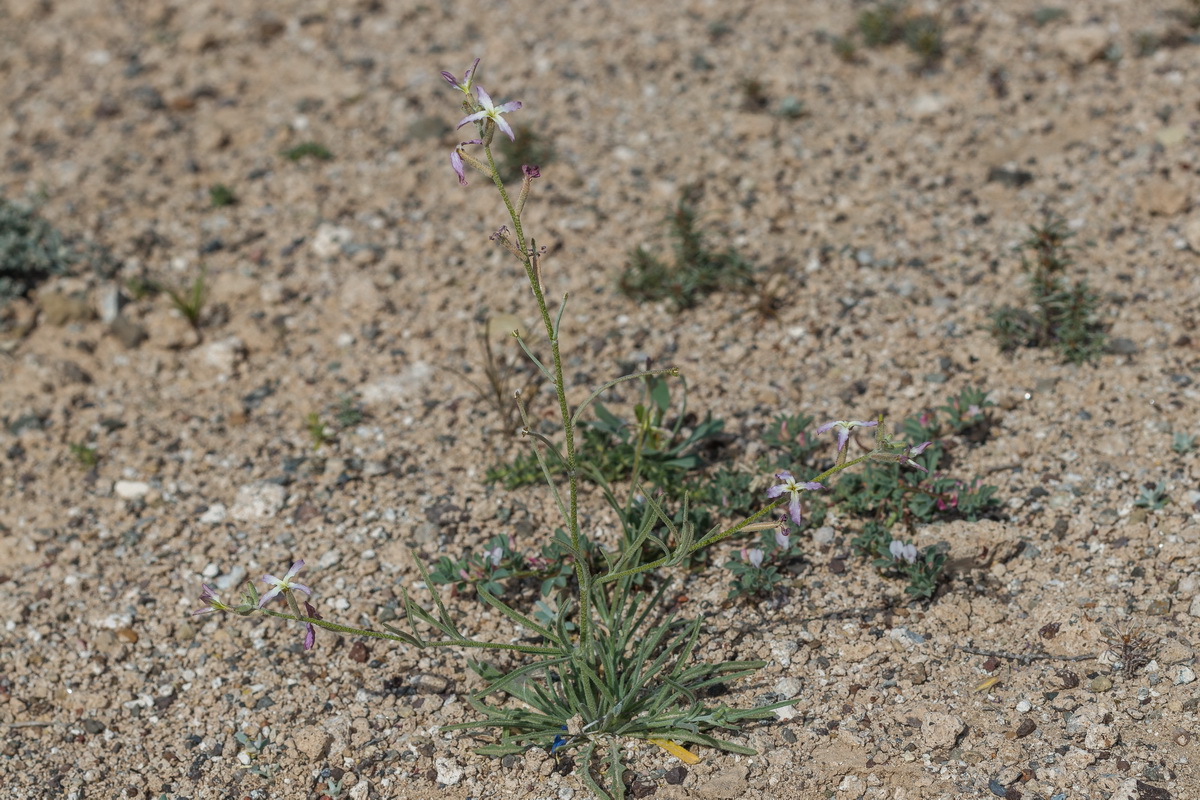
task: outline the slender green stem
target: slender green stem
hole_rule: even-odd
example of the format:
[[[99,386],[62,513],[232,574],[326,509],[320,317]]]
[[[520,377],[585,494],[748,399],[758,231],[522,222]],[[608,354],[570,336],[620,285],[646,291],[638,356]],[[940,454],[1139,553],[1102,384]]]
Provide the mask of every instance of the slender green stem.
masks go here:
[[[534,257],[527,246],[520,218],[499,175],[489,140],[485,138],[484,149],[493,180],[512,221],[516,245],[522,256],[528,281],[536,300],[551,347],[553,366],[553,376],[564,432],[566,456],[565,460],[569,489],[567,526],[574,550],[580,551],[580,531],[578,517],[578,475],[574,436],[574,426],[567,401],[558,334],[556,327],[548,309],[540,279],[534,264]],[[590,624],[592,576],[584,559],[576,559],[575,564],[580,596],[579,632],[581,644],[585,650],[590,649],[591,628]]]
[[[259,609],[260,613],[268,616],[310,624],[334,632],[380,639],[385,639],[413,644],[412,638],[402,634],[351,627],[300,614],[288,614],[265,609]],[[467,639],[449,639],[451,640],[425,641],[424,647],[446,647],[450,646],[470,648],[515,651],[533,654],[555,655],[562,656],[567,654],[560,648],[485,642]]]

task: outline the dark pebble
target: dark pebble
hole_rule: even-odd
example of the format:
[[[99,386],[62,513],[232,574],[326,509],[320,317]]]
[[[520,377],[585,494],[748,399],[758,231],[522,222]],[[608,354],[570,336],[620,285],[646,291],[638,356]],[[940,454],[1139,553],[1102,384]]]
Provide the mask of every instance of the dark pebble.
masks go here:
[[[1036,730],[1036,723],[1030,719],[1024,719],[1017,728],[1015,733],[1017,738],[1022,738],[1031,734]]]
[[[365,663],[368,659],[370,654],[368,649],[363,642],[355,642],[351,647],[349,653],[349,658],[357,663]]]
[[[1004,797],[1006,793],[1006,788],[996,780],[993,779],[989,781],[989,789],[996,797]]]
[[[1032,181],[1034,177],[1032,173],[1026,170],[1014,169],[1008,169],[1000,167],[990,167],[988,173],[987,178],[987,182],[997,182],[1007,187],[1014,188],[1019,188],[1024,186]]]
[[[664,778],[669,785],[680,785],[685,779],[688,773],[684,766],[677,766],[666,771]]]
[[[86,733],[94,735],[103,732],[107,727],[100,721],[93,719],[86,719],[82,721],[82,726]]]

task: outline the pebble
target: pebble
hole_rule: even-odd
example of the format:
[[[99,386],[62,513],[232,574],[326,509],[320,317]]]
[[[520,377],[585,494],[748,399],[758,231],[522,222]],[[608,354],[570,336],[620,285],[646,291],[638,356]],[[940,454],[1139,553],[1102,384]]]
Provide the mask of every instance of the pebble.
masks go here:
[[[363,779],[358,782],[349,790],[348,794],[349,800],[367,800],[371,792],[371,784],[367,779]]]
[[[270,518],[283,508],[286,497],[286,490],[279,484],[267,481],[256,481],[239,488],[231,513],[234,519],[245,521]]]
[[[1189,200],[1188,193],[1181,187],[1165,178],[1156,177],[1139,187],[1135,192],[1135,199],[1140,209],[1144,212],[1152,215],[1173,216],[1182,212],[1187,208]]]
[[[122,499],[131,501],[144,498],[149,492],[151,488],[148,483],[140,481],[119,480],[114,483],[113,490],[116,495]]]
[[[696,788],[696,796],[708,800],[734,800],[745,795],[748,789],[748,768],[743,765],[737,765],[720,772]]]
[[[966,727],[963,720],[951,714],[939,712],[928,712],[922,722],[922,742],[925,747],[931,750],[938,749],[949,749],[953,746]]]
[[[1015,707],[1017,712],[1022,714],[1027,713],[1031,710],[1032,706],[1028,700],[1020,700]]]
[[[1096,24],[1063,27],[1056,33],[1055,42],[1058,49],[1067,61],[1076,66],[1083,66],[1104,56],[1110,45],[1110,35],[1104,26]]]
[[[1194,670],[1187,666],[1180,666],[1174,678],[1174,684],[1179,685],[1190,684],[1196,680],[1196,674]]]
[[[344,246],[351,241],[353,234],[348,227],[334,225],[330,223],[322,223],[318,227],[311,244],[314,254],[323,259],[330,259],[340,254]]]
[[[221,503],[213,503],[207,508],[199,518],[199,522],[206,524],[218,524],[224,522],[227,516],[227,510],[225,505]]]

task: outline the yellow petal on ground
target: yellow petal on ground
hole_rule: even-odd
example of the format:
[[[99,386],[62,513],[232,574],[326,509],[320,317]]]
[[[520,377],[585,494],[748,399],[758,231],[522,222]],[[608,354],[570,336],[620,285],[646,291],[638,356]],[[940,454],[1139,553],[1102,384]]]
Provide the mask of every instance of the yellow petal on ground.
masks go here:
[[[658,746],[671,755],[677,758],[686,764],[691,765],[701,762],[701,758],[677,743],[663,739],[650,738],[646,740]]]
[[[994,677],[991,677],[974,687],[974,692],[981,692],[989,689],[998,684],[1002,679],[998,676]]]

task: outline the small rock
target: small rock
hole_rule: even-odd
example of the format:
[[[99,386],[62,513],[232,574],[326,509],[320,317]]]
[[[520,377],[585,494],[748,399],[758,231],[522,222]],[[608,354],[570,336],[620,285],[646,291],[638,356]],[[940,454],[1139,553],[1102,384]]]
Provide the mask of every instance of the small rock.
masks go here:
[[[812,535],[814,543],[821,546],[825,546],[831,544],[834,538],[835,532],[833,526],[823,526],[814,530]]]
[[[109,331],[128,349],[136,349],[148,338],[147,329],[123,316],[118,315],[109,325]]]
[[[203,358],[206,363],[217,370],[220,374],[232,375],[238,364],[245,356],[245,346],[241,339],[235,336],[230,337],[209,343],[203,350]]]
[[[1152,215],[1172,216],[1182,212],[1187,208],[1189,200],[1188,193],[1180,186],[1162,177],[1156,177],[1139,187],[1135,193],[1136,201],[1141,210]]]
[[[420,673],[412,677],[411,682],[414,689],[420,694],[440,694],[444,693],[448,690],[450,683],[449,679],[438,675],[426,673]]]
[[[1109,353],[1120,355],[1131,355],[1139,352],[1139,348],[1136,342],[1126,337],[1117,337],[1110,340],[1106,348]]]
[[[1196,215],[1186,223],[1183,230],[1183,234],[1190,248],[1196,252],[1200,252],[1200,215]]]
[[[351,660],[357,663],[364,663],[368,660],[370,655],[369,650],[363,642],[356,642],[350,647],[349,656]]]
[[[117,319],[120,312],[120,289],[115,283],[106,283],[97,290],[95,294],[98,317],[106,324],[111,324]]]
[[[722,771],[711,778],[696,788],[696,797],[715,800],[734,800],[745,795],[748,789],[748,768],[742,764]]]
[[[1116,745],[1119,740],[1119,736],[1114,726],[1103,724],[1089,726],[1085,734],[1084,747],[1087,751],[1109,750]]]
[[[1033,173],[1025,170],[992,166],[988,169],[987,182],[996,182],[1006,187],[1015,188],[1020,188],[1033,181],[1034,177]]]
[[[144,498],[149,492],[151,488],[149,484],[141,481],[119,480],[114,483],[113,490],[116,495],[124,500],[136,500]]]
[[[200,341],[199,334],[187,320],[175,310],[157,307],[144,317],[145,330],[150,341],[155,345],[169,349],[184,349],[196,346]]]
[[[349,227],[334,225],[330,223],[322,223],[318,228],[313,238],[311,246],[314,252],[319,258],[326,259],[334,258],[342,253],[344,245],[349,243],[352,239],[353,234]]]
[[[1174,680],[1174,685],[1179,685],[1190,684],[1196,680],[1196,674],[1194,670],[1187,666],[1180,666],[1177,671]]]
[[[1061,28],[1054,39],[1059,51],[1071,65],[1082,66],[1103,57],[1111,42],[1110,36],[1106,28],[1100,25],[1079,25]]]
[[[664,776],[666,781],[670,785],[680,785],[685,780],[688,773],[687,769],[680,765],[667,770]]]
[[[233,518],[239,520],[250,520],[270,518],[283,508],[286,497],[286,491],[283,486],[267,481],[257,481],[243,486],[239,489],[231,511]]]
[[[86,733],[94,735],[101,733],[106,729],[106,726],[100,721],[88,718],[81,721],[82,726]]]
[[[1036,729],[1036,723],[1031,719],[1025,718],[1018,726],[1015,732],[1015,738],[1023,738],[1033,733]]]
[[[121,641],[130,644],[134,644],[138,642],[139,637],[136,631],[128,627],[120,627],[115,632],[116,637]]]
[[[218,503],[214,503],[209,506],[199,518],[199,522],[206,524],[218,524],[224,522],[227,516],[227,510],[224,504]]]
[[[911,108],[914,115],[919,118],[929,118],[937,116],[945,109],[947,102],[945,98],[938,94],[921,94],[912,103]]]
[[[64,326],[72,323],[90,321],[93,317],[93,311],[87,300],[80,296],[58,292],[50,292],[37,297],[37,301],[43,320],[48,324],[55,326]]]
[[[309,727],[297,731],[293,736],[296,749],[307,757],[310,762],[315,762],[324,758],[332,739],[329,734],[319,729]]]
[[[1167,789],[1151,785],[1135,778],[1129,778],[1120,785],[1112,795],[1110,800],[1172,800],[1172,795]]]
[[[363,779],[358,782],[349,790],[348,795],[349,800],[366,800],[370,797],[371,789],[371,784],[367,779]]]
[[[931,750],[952,748],[966,727],[964,722],[959,718],[951,714],[939,712],[927,712],[922,721],[922,741],[925,747]]]
[[[1107,691],[1112,688],[1113,684],[1112,678],[1106,675],[1096,676],[1090,683],[1088,688],[1092,691],[1099,693]]]

